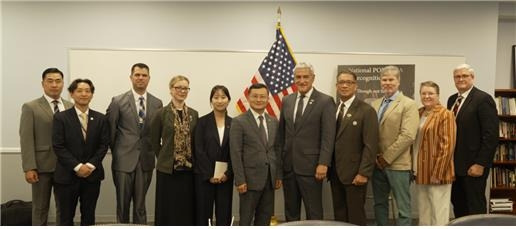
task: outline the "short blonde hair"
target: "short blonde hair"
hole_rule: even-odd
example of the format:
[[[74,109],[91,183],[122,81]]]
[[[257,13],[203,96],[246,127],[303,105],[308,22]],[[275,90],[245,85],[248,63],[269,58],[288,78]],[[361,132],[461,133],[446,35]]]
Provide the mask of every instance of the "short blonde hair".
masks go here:
[[[425,81],[420,84],[420,91],[421,93],[421,88],[425,86],[427,87],[431,87],[435,89],[437,94],[441,94],[440,93],[439,85],[432,81]]]
[[[184,80],[188,82],[189,83],[190,83],[188,78],[185,76],[181,75],[177,75],[173,77],[172,78],[169,83],[169,89],[170,89],[179,81]]]

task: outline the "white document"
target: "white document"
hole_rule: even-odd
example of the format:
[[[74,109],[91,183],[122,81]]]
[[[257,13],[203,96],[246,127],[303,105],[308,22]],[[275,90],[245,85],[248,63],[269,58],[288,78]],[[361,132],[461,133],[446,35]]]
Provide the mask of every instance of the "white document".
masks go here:
[[[214,172],[214,173],[213,177],[216,178],[222,178],[222,177],[227,170],[228,164],[227,162],[216,161]]]

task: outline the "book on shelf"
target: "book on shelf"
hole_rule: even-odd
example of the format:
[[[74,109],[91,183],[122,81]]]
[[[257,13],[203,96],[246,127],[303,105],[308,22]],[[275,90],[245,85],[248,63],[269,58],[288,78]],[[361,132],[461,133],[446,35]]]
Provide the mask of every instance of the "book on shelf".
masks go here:
[[[497,161],[510,161],[515,160],[516,144],[515,144],[512,142],[505,142],[507,143],[502,143],[498,145],[497,149],[495,152],[494,160]]]
[[[493,198],[489,200],[491,201],[489,202],[494,203],[498,203],[513,202],[508,198]]]
[[[516,123],[512,122],[506,122],[502,120],[499,123],[499,137],[504,138],[516,138]]]
[[[497,97],[496,98],[496,106],[498,113],[498,115],[516,115],[516,98],[512,97],[505,97],[499,96]]]
[[[496,204],[491,203],[490,207],[494,208],[505,207],[512,207],[513,205],[513,203],[511,202],[505,202],[503,203],[494,203]]]
[[[494,188],[501,188],[499,187],[508,188],[516,188],[516,168],[513,168],[495,167],[491,168],[491,187]]]
[[[513,210],[513,208],[511,207],[506,207],[504,208],[491,208],[491,212],[512,212]]]

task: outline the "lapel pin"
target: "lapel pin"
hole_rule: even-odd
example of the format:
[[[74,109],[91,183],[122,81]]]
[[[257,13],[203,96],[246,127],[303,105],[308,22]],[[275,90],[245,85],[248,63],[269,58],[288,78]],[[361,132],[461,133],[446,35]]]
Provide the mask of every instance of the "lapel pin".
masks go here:
[[[352,116],[349,112],[346,116],[348,117],[348,118]]]
[[[312,98],[309,102],[309,104],[312,104],[314,101]]]
[[[352,125],[353,123],[353,126],[355,126],[357,125],[357,121],[353,121]]]

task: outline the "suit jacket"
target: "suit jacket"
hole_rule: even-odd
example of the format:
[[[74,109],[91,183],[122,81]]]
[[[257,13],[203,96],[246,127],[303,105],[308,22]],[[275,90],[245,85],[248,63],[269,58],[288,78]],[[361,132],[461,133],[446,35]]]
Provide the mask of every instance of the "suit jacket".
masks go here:
[[[175,155],[174,148],[174,120],[175,116],[171,109],[172,105],[170,101],[170,103],[156,111],[151,122],[151,142],[152,148],[156,155],[157,160],[156,169],[163,173],[172,174]],[[191,151],[192,149],[192,156],[195,151],[193,140],[194,140],[194,132],[197,124],[198,116],[198,112],[190,107],[187,107],[187,113],[190,117],[190,132],[192,143]]]
[[[109,124],[105,115],[90,109],[88,114],[87,133],[85,141],[81,129],[81,124],[76,110],[73,107],[65,111],[58,113],[54,117],[52,140],[55,153],[57,157],[57,162],[54,177],[54,182],[62,184],[73,184],[81,179],[85,179],[90,182],[97,182],[104,179],[104,171],[102,161],[106,154],[110,143],[110,135]],[[89,163],[97,167],[88,178],[81,178],[76,175],[74,168],[81,163],[85,164]]]
[[[229,133],[232,120],[226,113],[225,122],[225,128],[221,145],[214,113],[213,111],[199,119],[196,127],[194,143],[195,143],[194,163],[194,173],[201,175],[204,180],[208,180],[213,177],[216,161],[228,162],[228,169],[225,174],[229,178],[232,174],[230,154]]]
[[[235,185],[237,186],[246,183],[249,190],[263,190],[266,184],[269,171],[271,176],[271,184],[273,188],[276,180],[281,179],[280,167],[281,163],[278,153],[278,145],[276,140],[276,136],[278,128],[278,121],[264,112],[267,129],[268,140],[265,144],[260,136],[259,128],[251,110],[249,110],[233,119],[230,130],[230,152],[232,165],[235,178]]]
[[[145,106],[146,115],[145,116],[143,128],[139,128],[139,117],[137,113],[138,108],[136,106],[132,90],[129,91],[113,98],[106,112],[110,125],[111,138],[112,166],[113,170],[125,172],[131,172],[135,170],[138,161],[140,161],[143,171],[150,171],[154,169],[155,165],[155,154],[152,149],[150,141],[150,123],[152,115],[163,106],[161,100],[148,93]]]
[[[456,117],[457,135],[454,158],[455,172],[457,176],[466,176],[470,166],[474,164],[479,164],[487,168],[491,167],[495,151],[498,145],[499,131],[499,121],[495,104],[493,98],[485,92],[473,87],[467,97],[464,101]],[[457,98],[457,93],[449,97],[447,105],[448,109],[451,109]],[[483,173],[486,173],[490,170],[486,169]]]
[[[336,120],[335,116],[336,112],[335,104],[332,97],[318,91],[314,88],[301,118],[296,126],[294,126],[294,111],[297,95],[300,93],[293,93],[283,98],[280,119],[279,121],[280,141],[282,151],[283,171],[288,172],[293,170],[296,174],[308,176],[314,176],[317,164],[330,166],[332,157],[336,128],[335,124]]]
[[[416,184],[431,184],[431,178],[433,177],[439,180],[441,184],[451,184],[454,180],[455,177],[453,161],[453,155],[455,147],[456,127],[454,114],[439,104],[433,110],[427,117],[422,129],[418,132],[422,133],[422,136],[418,136],[421,140],[418,151],[417,165],[417,169]],[[424,107],[419,109],[420,117],[424,111]]]
[[[378,138],[379,140],[378,119],[375,111],[370,105],[359,99],[355,98],[351,104],[337,129],[335,144],[333,170],[336,172],[341,183],[346,184],[351,184],[355,176],[359,174],[367,177],[371,177],[375,165],[375,161],[378,150]]]
[[[380,151],[384,158],[390,165],[387,169],[398,170],[412,170],[412,165],[410,148],[416,137],[419,124],[419,116],[416,104],[413,100],[403,95],[400,91],[395,100],[391,101],[379,123]],[[372,102],[372,105],[378,113],[383,97]]]
[[[52,132],[53,112],[44,96],[24,104],[23,103],[19,131],[23,171],[36,170],[39,172],[54,172],[56,163],[56,157],[52,147]],[[66,100],[62,99],[65,109],[71,108],[73,104]]]

